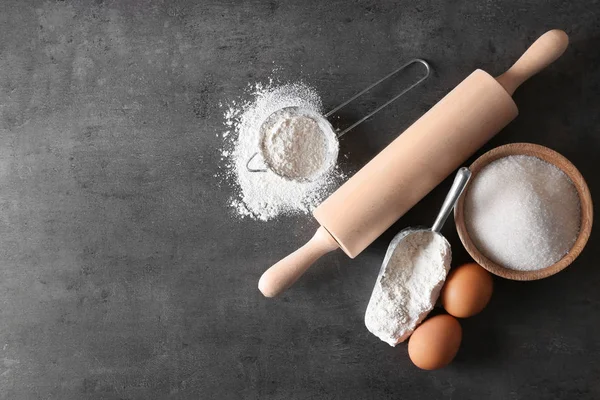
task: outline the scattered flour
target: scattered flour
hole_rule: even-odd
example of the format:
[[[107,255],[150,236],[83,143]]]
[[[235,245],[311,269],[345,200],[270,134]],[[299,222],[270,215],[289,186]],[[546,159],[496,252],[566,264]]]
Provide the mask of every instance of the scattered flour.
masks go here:
[[[278,85],[271,83],[267,85],[257,85],[251,88],[251,100],[243,102],[236,101],[229,103],[224,112],[224,120],[225,130],[222,135],[224,142],[221,154],[225,169],[225,176],[234,182],[237,189],[229,204],[237,216],[267,221],[283,214],[309,213],[320,203],[342,177],[338,169],[334,168],[312,180],[296,181],[285,179],[272,171],[252,173],[247,170],[246,164],[253,155],[261,150],[261,136],[260,127],[267,118],[276,111],[288,107],[298,107],[309,112],[320,113],[322,106],[320,98],[314,89],[302,83]],[[304,174],[309,172],[317,165],[314,175],[318,175],[319,154],[316,159],[306,162],[301,159],[292,160],[292,168],[300,168]],[[271,154],[276,158],[277,146],[286,146],[273,136]],[[300,126],[292,126],[281,131],[284,135],[295,131]],[[272,161],[282,168],[288,168],[285,162],[276,159]],[[297,149],[300,144],[292,142],[291,146]],[[299,149],[303,151],[311,151],[311,148]],[[300,125],[307,121],[298,121]]]
[[[426,230],[417,231],[408,229],[397,235],[389,245],[365,314],[365,324],[369,331],[391,346],[395,346],[409,337],[417,326],[434,307],[450,267],[451,261],[451,250],[450,245],[442,235]]]

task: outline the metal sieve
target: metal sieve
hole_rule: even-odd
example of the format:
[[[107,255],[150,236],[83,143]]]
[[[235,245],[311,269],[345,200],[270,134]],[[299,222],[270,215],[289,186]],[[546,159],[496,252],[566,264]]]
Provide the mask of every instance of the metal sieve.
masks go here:
[[[287,179],[299,181],[309,181],[317,178],[330,170],[335,166],[339,149],[339,143],[333,128],[327,119],[317,112],[312,110],[296,107],[285,107],[271,114],[262,124],[260,130],[260,144],[261,154],[265,165],[275,173]],[[284,118],[291,118],[299,119],[307,119],[316,123],[323,138],[325,155],[320,166],[314,171],[309,171],[306,175],[302,175],[301,171],[292,171],[282,168],[273,160],[273,156],[269,151],[267,141],[276,124]]]
[[[428,78],[430,74],[430,65],[422,59],[413,59],[361,91],[323,115],[317,112],[297,107],[286,107],[273,112],[261,125],[259,135],[260,150],[252,155],[246,163],[247,171],[254,173],[262,173],[271,171],[285,179],[297,181],[311,181],[333,169],[336,163],[339,149],[339,138],[405,94]],[[309,176],[294,176],[276,167],[264,144],[269,131],[286,113],[298,118],[310,118],[318,124],[323,134],[326,138],[327,154],[323,167],[316,173]],[[412,84],[386,102],[341,131],[336,133],[328,118],[353,101],[395,75],[414,64],[422,64],[425,68],[425,74]],[[251,167],[252,163],[260,153],[263,166]]]

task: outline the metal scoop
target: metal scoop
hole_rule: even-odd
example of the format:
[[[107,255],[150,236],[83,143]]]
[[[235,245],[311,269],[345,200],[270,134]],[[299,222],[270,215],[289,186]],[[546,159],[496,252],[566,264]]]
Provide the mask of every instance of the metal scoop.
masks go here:
[[[365,324],[367,329],[382,340],[393,346],[405,340],[432,309],[432,305],[438,297],[450,267],[451,257],[450,245],[440,232],[442,227],[463,191],[471,175],[470,171],[466,168],[461,168],[458,172],[453,184],[431,229],[415,228],[408,228],[403,230],[394,237],[389,246],[383,262],[365,314]],[[426,272],[422,269],[409,272],[401,266],[390,266],[390,261],[397,249],[408,254],[421,254],[432,241],[437,241],[439,245],[444,246],[445,250],[439,254],[439,258],[432,256],[426,260],[429,264]],[[422,279],[424,273],[432,276],[434,280],[426,281],[417,288],[412,282],[398,288],[399,281],[403,273],[411,274],[404,277],[410,281]],[[403,242],[412,237],[415,242]],[[413,312],[418,309],[418,313]]]
[[[394,251],[401,241],[405,239],[409,235],[424,231],[431,231],[437,234],[441,235],[441,230],[443,226],[465,188],[471,176],[471,172],[468,168],[464,167],[460,168],[439,212],[433,225],[430,229],[412,227],[406,228],[399,232],[391,241],[386,252],[384,260],[382,264],[382,271],[385,269]]]
[[[421,231],[428,230],[441,235],[441,230],[443,226],[465,188],[471,176],[470,170],[465,167],[461,167],[458,171],[451,187],[437,216],[434,223],[430,229],[424,228],[415,228],[413,227],[407,228],[398,233],[392,240],[388,248],[384,262],[384,266],[399,243],[403,239],[409,234]]]

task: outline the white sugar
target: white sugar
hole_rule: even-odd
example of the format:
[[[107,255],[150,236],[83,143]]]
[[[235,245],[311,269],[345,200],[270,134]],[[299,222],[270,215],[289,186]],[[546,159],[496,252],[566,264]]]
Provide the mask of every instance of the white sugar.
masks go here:
[[[493,162],[481,170],[474,178],[465,199],[465,223],[470,236],[478,249],[491,260],[510,269],[528,271],[541,269],[549,266],[560,260],[571,248],[579,233],[581,219],[580,202],[576,189],[570,179],[558,168],[540,159],[530,156],[509,156]]]

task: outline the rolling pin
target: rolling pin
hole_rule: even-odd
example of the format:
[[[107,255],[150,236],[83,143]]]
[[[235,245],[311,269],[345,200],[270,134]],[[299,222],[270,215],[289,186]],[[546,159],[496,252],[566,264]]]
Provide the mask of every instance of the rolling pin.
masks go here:
[[[258,289],[267,297],[274,297],[289,288],[319,257],[340,247],[351,259],[355,257],[490,139],[518,115],[518,109],[512,98],[514,91],[526,80],[560,57],[568,45],[568,36],[562,30],[551,30],[534,42],[510,69],[496,78],[481,70],[476,70],[456,87],[315,209],[313,215],[320,225],[315,234],[305,245],[268,269],[259,280]]]

